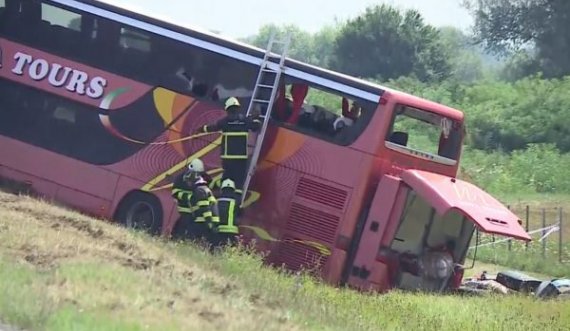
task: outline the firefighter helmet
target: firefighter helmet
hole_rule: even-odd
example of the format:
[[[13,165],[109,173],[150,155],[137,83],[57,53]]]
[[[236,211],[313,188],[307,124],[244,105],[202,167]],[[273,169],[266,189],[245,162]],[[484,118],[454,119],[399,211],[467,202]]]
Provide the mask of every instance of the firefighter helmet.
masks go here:
[[[234,97],[231,97],[227,99],[225,103],[225,109],[226,111],[233,107],[239,107],[240,105],[239,101],[238,99]]]
[[[188,171],[192,172],[196,172],[200,173],[204,172],[204,165],[202,161],[198,158],[194,159],[193,159],[188,166]]]
[[[228,188],[230,188],[235,189],[235,185],[234,181],[228,178],[224,180],[223,180],[221,184],[221,189]]]

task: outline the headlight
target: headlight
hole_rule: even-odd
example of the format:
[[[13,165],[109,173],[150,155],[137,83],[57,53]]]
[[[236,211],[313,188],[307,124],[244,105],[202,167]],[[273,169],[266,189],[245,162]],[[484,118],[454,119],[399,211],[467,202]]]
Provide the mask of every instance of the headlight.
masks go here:
[[[442,252],[433,252],[425,254],[419,261],[419,266],[422,274],[425,278],[436,279],[444,279],[450,277],[453,271],[454,263],[452,257],[448,253]]]

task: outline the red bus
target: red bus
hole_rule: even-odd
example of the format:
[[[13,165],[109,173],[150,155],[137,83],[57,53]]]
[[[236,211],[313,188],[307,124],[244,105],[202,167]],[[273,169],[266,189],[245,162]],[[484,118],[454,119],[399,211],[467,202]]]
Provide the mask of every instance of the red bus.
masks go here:
[[[222,102],[228,96],[237,96],[244,105],[249,102],[264,51],[208,33],[182,27],[98,1],[52,0],[0,0],[0,178],[24,185],[37,194],[84,212],[157,234],[169,234],[178,215],[169,191],[172,180],[192,158],[202,158],[213,177],[220,176],[219,147],[220,133],[190,136],[196,129],[223,117]],[[260,251],[268,251],[267,262],[294,270],[311,267],[329,283],[384,291],[393,288],[445,289],[458,287],[467,248],[476,230],[530,241],[518,218],[494,198],[473,185],[456,178],[464,135],[464,116],[461,111],[371,83],[288,59],[280,83],[290,99],[280,98],[268,128],[258,168],[247,196],[245,212],[239,223],[243,236],[255,240]],[[437,255],[438,249],[447,251],[452,261]],[[349,118],[351,106],[360,116]]]

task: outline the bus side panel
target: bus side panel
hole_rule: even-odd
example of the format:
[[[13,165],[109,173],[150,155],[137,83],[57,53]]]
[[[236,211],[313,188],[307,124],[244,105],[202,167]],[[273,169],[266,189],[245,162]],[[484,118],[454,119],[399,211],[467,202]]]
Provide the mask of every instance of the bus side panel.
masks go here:
[[[55,196],[57,189],[58,185],[54,183],[26,173],[9,168],[10,167],[0,166],[0,179],[9,182],[13,182],[17,183],[17,186],[25,190],[31,189],[34,194],[38,194],[42,198],[48,200],[52,200]],[[11,189],[10,184],[7,184],[8,188]],[[13,189],[17,189],[14,186]]]
[[[261,155],[264,161],[268,161],[274,164],[278,164],[288,168],[320,178],[348,187],[352,187],[355,183],[356,174],[362,171],[359,166],[363,157],[363,152],[345,146],[341,146],[307,135],[286,128],[274,126],[269,126],[265,138]],[[261,166],[260,171],[265,167]]]
[[[280,166],[270,162],[262,162],[261,166],[263,170],[259,171],[253,179],[250,190],[259,194],[259,200],[255,201],[251,206],[244,209],[244,214],[239,218],[240,225],[246,226],[241,231],[247,239],[255,239],[257,248],[263,252],[267,252],[277,250],[283,240],[282,236],[284,227],[289,214],[289,207],[293,191],[299,177],[299,173],[291,169]],[[279,262],[274,252],[269,258],[270,261]],[[263,229],[264,233],[259,232],[259,229]]]
[[[79,210],[83,213],[97,217],[108,218],[110,214],[110,207],[111,203],[109,200],[101,199],[92,195],[81,192],[79,191],[61,186],[57,189],[56,200],[61,202],[62,204]]]
[[[98,217],[108,217],[110,212],[110,201],[108,200],[99,198],[93,195],[87,194],[74,189],[59,185],[44,179],[2,166],[0,172],[0,177],[8,179],[27,185],[33,194],[50,201],[57,201],[61,204],[70,207],[79,209],[81,212]]]
[[[319,269],[327,266],[331,260],[330,252],[334,247],[337,240],[338,228],[343,219],[347,204],[350,200],[351,192],[349,188],[302,173],[294,188],[288,191],[293,194],[290,204],[288,217],[283,221],[284,237],[291,241],[300,241],[304,243],[288,244],[281,248],[280,261],[293,269],[297,269],[302,266],[307,267],[316,267],[316,263],[320,264]],[[322,251],[316,248],[315,243],[327,249]]]
[[[100,198],[105,199],[113,194],[118,179],[118,175],[109,171],[83,162],[79,162],[70,158],[12,139],[6,137],[2,137],[0,160],[0,164],[27,173],[33,174],[38,178],[59,184],[66,187],[70,187]]]

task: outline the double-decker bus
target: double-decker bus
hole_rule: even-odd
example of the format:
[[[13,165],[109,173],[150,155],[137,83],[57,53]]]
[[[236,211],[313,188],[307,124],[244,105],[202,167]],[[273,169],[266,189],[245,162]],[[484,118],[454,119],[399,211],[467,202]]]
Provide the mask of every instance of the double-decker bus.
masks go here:
[[[158,234],[169,234],[178,215],[169,191],[172,180],[194,158],[202,158],[214,179],[220,177],[219,133],[192,135],[199,128],[224,116],[223,99],[233,95],[247,106],[265,51],[202,31],[179,26],[109,4],[90,0],[0,0],[0,178],[23,186],[41,196],[90,214]],[[530,241],[518,218],[494,198],[475,186],[456,178],[464,135],[464,114],[459,110],[287,58],[280,80],[280,92],[264,141],[259,165],[246,197],[244,215],[240,219],[240,230],[246,239],[255,239],[257,249],[268,253],[267,262],[294,270],[309,267],[330,283],[383,291],[393,288],[449,289],[458,287],[469,242],[477,230]],[[447,259],[435,253],[447,251]]]

